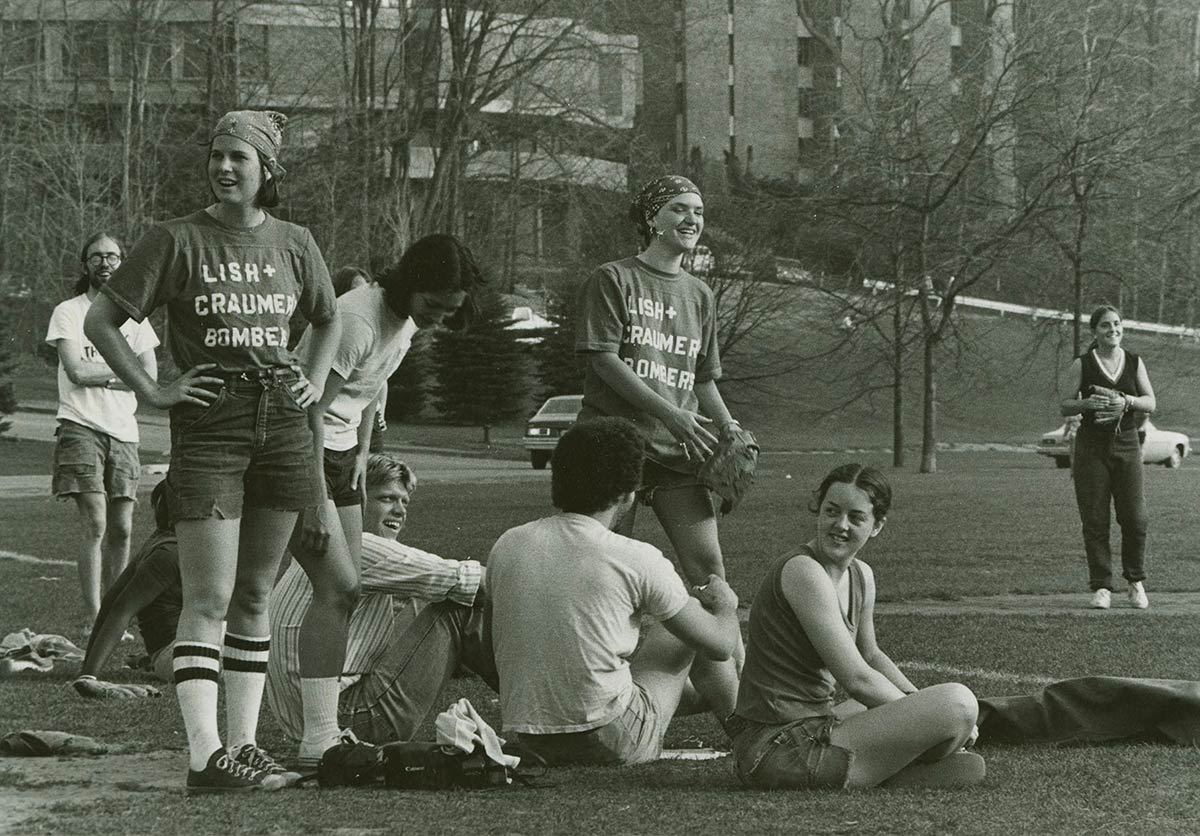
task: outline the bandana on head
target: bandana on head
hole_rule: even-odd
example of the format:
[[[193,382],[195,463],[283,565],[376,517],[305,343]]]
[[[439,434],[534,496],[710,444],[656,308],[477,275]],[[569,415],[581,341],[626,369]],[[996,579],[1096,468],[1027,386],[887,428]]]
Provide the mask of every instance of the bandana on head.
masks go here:
[[[664,175],[651,180],[644,185],[634,199],[633,204],[640,212],[643,219],[648,226],[658,211],[675,197],[685,193],[694,193],[700,196],[700,191],[694,183],[685,177],[674,175]]]
[[[210,137],[210,142],[218,136],[228,135],[248,143],[261,154],[267,167],[277,181],[282,180],[287,170],[279,163],[277,158],[282,142],[282,127],[287,121],[286,115],[273,111],[263,111],[243,110],[229,112],[222,116],[214,128]]]

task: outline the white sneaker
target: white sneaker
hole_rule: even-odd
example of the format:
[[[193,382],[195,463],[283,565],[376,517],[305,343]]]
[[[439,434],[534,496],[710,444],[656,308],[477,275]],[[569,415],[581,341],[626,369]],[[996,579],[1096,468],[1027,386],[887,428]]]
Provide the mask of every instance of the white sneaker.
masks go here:
[[[1090,607],[1098,609],[1109,609],[1111,605],[1111,591],[1105,588],[1096,589],[1092,597]]]
[[[1146,609],[1149,605],[1148,598],[1144,589],[1142,581],[1138,581],[1130,584],[1127,594],[1131,606],[1138,609]]]

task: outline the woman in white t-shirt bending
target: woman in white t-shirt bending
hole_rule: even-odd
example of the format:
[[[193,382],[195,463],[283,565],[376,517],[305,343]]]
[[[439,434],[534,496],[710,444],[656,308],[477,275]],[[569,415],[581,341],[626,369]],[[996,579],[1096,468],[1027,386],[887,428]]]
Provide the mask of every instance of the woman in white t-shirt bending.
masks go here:
[[[320,514],[305,513],[297,524],[291,550],[313,584],[313,602],[299,630],[300,672],[305,724],[299,755],[300,766],[317,766],[323,753],[339,742],[340,732],[337,724],[338,680],[343,671],[350,618],[358,598],[362,527],[362,507],[369,442],[379,395],[407,353],[416,330],[441,325],[457,330],[466,326],[475,310],[470,295],[483,281],[470,250],[452,235],[434,234],[416,241],[377,283],[356,288],[337,298],[343,331],[312,427],[316,451],[324,463],[324,496]]]

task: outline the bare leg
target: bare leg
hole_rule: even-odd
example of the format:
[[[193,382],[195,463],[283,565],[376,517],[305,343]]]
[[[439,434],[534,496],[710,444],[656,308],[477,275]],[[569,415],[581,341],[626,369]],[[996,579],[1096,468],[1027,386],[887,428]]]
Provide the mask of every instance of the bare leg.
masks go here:
[[[343,670],[350,620],[359,597],[359,568],[361,549],[361,506],[337,509],[332,501],[327,501],[322,509],[322,521],[330,536],[325,554],[315,555],[299,546],[297,535],[292,537],[292,555],[305,571],[313,590],[313,598],[301,626],[299,637],[300,659],[300,677],[305,678],[339,677]],[[344,532],[344,522],[353,532]]]
[[[128,565],[135,501],[128,499],[116,498],[109,501],[105,532],[100,544],[103,589],[107,591]]]
[[[977,718],[978,706],[974,695],[964,686],[953,682],[929,687],[897,701],[858,713],[849,713],[830,735],[833,744],[853,751],[855,756],[849,772],[849,786],[869,787],[877,785],[915,761],[938,760],[960,749],[969,736]]]
[[[84,541],[81,552],[77,559],[77,569],[88,627],[94,623],[100,609],[101,591],[101,545],[105,534],[107,517],[107,499],[105,494],[100,492],[86,492],[72,495],[83,520]]]
[[[694,658],[694,652],[659,623],[648,628],[640,646],[629,662],[632,679],[644,688],[662,717],[673,717],[679,706]],[[707,695],[697,691],[698,696],[706,701]]]

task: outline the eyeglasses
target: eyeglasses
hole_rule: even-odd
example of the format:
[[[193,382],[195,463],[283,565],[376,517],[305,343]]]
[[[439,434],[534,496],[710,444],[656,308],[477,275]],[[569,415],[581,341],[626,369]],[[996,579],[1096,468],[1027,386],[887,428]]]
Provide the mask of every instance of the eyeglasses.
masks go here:
[[[96,253],[89,256],[87,260],[88,264],[92,266],[99,266],[102,264],[106,264],[110,266],[114,266],[119,265],[122,261],[121,255],[114,253],[104,254]]]

